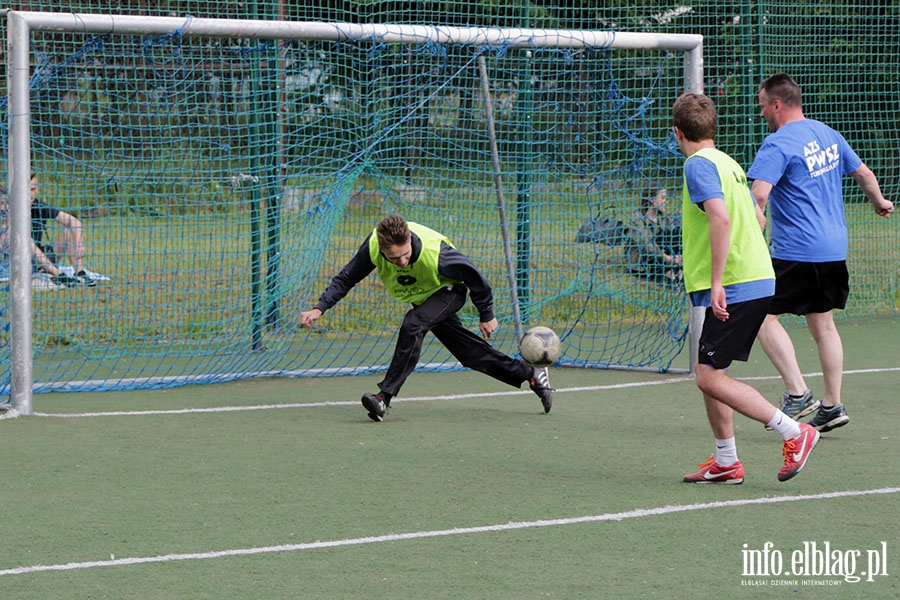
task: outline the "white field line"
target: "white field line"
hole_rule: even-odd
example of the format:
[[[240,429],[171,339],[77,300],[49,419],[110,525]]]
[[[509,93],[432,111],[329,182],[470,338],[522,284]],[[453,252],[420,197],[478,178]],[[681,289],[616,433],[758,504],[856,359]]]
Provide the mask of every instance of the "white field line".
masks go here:
[[[282,409],[309,408],[332,406],[357,406],[359,401],[336,401],[332,402],[298,403],[281,403],[277,404],[164,410],[120,411],[85,413],[47,413],[35,412],[33,416],[64,418],[161,415],[230,412]],[[593,386],[572,387],[555,389],[555,393],[583,392],[674,384],[692,381],[692,376],[682,376],[662,380]],[[410,397],[398,397],[392,402],[427,402],[453,400],[471,398],[484,398],[531,394],[531,390],[513,390],[502,392],[457,394],[453,395]],[[843,375],[883,373],[900,371],[900,367],[852,370],[845,371]],[[740,377],[744,381],[780,379],[778,375],[768,376]],[[12,410],[5,414],[0,414],[0,418],[14,418],[19,416],[17,411]],[[804,374],[804,377],[821,377],[822,372]]]
[[[50,571],[68,571],[93,568],[193,560],[202,560],[226,557],[302,551],[419,539],[484,533],[622,520],[720,508],[816,500],[892,494],[900,492],[899,487],[865,490],[853,490],[815,494],[757,498],[682,505],[675,505],[590,516],[539,520],[527,522],[510,522],[503,524],[404,533],[326,541],[193,553],[113,559],[100,561],[72,562],[63,564],[27,566],[0,570],[0,576],[17,575]]]

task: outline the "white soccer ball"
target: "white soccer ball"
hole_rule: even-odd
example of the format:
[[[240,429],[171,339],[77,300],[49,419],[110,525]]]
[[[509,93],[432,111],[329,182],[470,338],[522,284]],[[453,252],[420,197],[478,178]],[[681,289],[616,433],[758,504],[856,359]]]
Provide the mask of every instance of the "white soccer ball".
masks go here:
[[[534,367],[546,367],[551,365],[561,356],[561,342],[559,337],[552,329],[542,326],[537,326],[530,329],[524,334],[519,343],[519,352],[523,359]]]

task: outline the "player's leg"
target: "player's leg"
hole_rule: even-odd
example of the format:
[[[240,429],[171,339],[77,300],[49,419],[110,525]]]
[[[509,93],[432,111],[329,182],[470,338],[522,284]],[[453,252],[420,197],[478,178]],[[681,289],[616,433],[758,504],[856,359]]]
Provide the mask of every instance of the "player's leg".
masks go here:
[[[731,378],[725,369],[716,368],[710,365],[699,364],[696,369],[696,375],[697,385],[704,394],[704,400],[708,396],[738,412],[750,418],[765,424],[769,422],[778,410],[769,402],[753,387],[741,381]],[[717,437],[729,433],[733,434],[733,424],[730,433],[725,425],[720,423],[721,431],[716,431],[716,426],[711,417],[714,433]],[[713,415],[721,419],[722,415],[714,411]],[[711,418],[709,407],[707,413]]]
[[[809,311],[810,301],[816,294],[816,276],[813,264],[773,259],[773,265],[776,275],[776,290],[770,305],[769,314],[760,329],[758,338],[765,352],[779,373],[786,388],[780,406],[781,410],[796,420],[813,412],[820,404],[806,384],[796,357],[794,345],[789,335],[778,319],[781,314],[793,314],[804,315]]]
[[[397,340],[391,362],[383,380],[378,384],[380,392],[363,394],[361,401],[370,419],[378,422],[382,421],[387,413],[392,398],[397,395],[408,377],[413,371],[420,357],[424,336],[440,321],[454,315],[465,304],[465,289],[453,291],[445,288],[438,291],[420,305],[412,308],[406,314],[398,332]]]
[[[545,413],[549,413],[552,407],[553,391],[550,385],[547,370],[533,367],[522,360],[511,357],[493,347],[483,338],[464,327],[457,316],[453,315],[435,326],[431,331],[463,366],[482,373],[514,387],[520,387],[523,382],[528,381],[531,389],[538,397]]]
[[[807,389],[796,355],[794,347],[790,336],[779,320],[779,315],[768,315],[759,331],[758,338],[764,351],[779,373],[784,383],[787,392],[792,395],[802,395]]]
[[[785,457],[784,465],[778,475],[780,482],[790,479],[803,468],[818,439],[818,432],[809,425],[798,423],[773,406],[754,387],[730,377],[726,371],[734,360],[746,361],[769,307],[769,298],[729,304],[729,319],[723,322],[716,319],[708,308],[700,338],[698,361],[696,368],[696,381],[706,400],[707,396],[752,419],[759,421],[775,430],[785,440],[782,451]],[[724,426],[716,435],[725,435],[730,431]]]
[[[520,387],[522,383],[532,378],[534,369],[522,360],[511,357],[495,348],[481,337],[463,326],[457,315],[454,314],[433,327],[432,332],[435,336],[462,365],[475,371],[480,372],[514,387]]]
[[[818,430],[822,432],[827,432],[847,424],[850,420],[841,399],[843,360],[843,352],[842,341],[833,319],[833,311],[826,313],[810,313],[807,317],[807,322],[809,329],[817,344],[820,362],[824,377],[824,396],[820,407],[809,423]]]
[[[734,434],[733,409],[704,392],[703,396],[708,420],[715,439],[715,452],[706,462],[699,463],[697,472],[684,475],[683,481],[687,483],[705,483],[738,484],[742,483],[744,478],[744,469],[738,458]]]
[[[843,350],[842,341],[834,321],[833,314],[835,309],[844,309],[849,293],[849,275],[845,260],[815,264],[818,283],[817,294],[811,305],[807,315],[807,325],[816,342],[821,366],[824,377],[824,394],[822,405],[809,423],[823,433],[845,425],[850,421],[841,400],[843,361]]]
[[[833,318],[833,310],[826,313],[809,313],[806,318],[808,327],[817,345],[820,363],[824,377],[824,392],[822,406],[829,407],[841,403],[841,396],[843,361],[843,352],[842,341]]]
[[[447,319],[455,317],[455,313],[465,304],[465,287],[460,289],[441,289],[420,305],[413,308],[407,312],[400,327],[392,359],[384,379],[378,386],[390,398],[398,394],[403,384],[414,369],[420,357],[424,336],[438,324]]]

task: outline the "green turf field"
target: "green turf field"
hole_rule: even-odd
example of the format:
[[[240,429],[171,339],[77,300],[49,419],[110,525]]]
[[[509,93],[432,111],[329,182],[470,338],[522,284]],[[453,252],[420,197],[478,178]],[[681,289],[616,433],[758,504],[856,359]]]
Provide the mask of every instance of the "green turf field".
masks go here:
[[[3,453],[0,598],[9,599],[346,599],[857,598],[900,598],[900,486],[898,318],[840,321],[846,352],[844,399],[852,420],[847,427],[825,434],[802,474],[779,484],[780,437],[739,416],[738,450],[748,477],[742,486],[683,485],[680,478],[709,456],[713,446],[698,390],[686,376],[562,369],[550,372],[557,391],[552,413],[543,416],[539,401],[528,390],[516,391],[475,373],[414,374],[383,424],[369,422],[358,400],[362,392],[374,390],[378,377],[258,380],[157,391],[35,395],[35,416],[0,420],[0,449]],[[732,369],[775,400],[783,391],[762,351],[756,348],[750,362]],[[791,326],[800,359],[813,391],[822,391],[813,343],[805,329]],[[795,555],[812,573],[807,576],[746,576],[747,556],[761,557],[767,547],[766,562],[790,571]],[[831,569],[849,577],[816,575],[803,550],[823,551],[827,542]],[[877,560],[878,575],[861,575]]]

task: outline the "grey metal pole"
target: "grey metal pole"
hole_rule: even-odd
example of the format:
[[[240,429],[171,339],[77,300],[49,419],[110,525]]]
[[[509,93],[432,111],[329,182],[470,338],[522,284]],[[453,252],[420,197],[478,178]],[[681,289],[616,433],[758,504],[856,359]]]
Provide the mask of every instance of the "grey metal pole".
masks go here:
[[[703,64],[702,43],[685,53],[685,92],[702,93],[704,89],[703,74]],[[693,375],[699,353],[699,339],[705,318],[705,307],[695,307],[689,304],[689,355],[689,371]]]
[[[366,24],[195,18],[31,12],[10,10],[29,22],[33,29],[90,33],[131,33],[162,34],[180,30],[184,36],[213,36],[231,38],[289,39],[331,40],[336,41],[376,39],[386,43],[431,43],[482,46],[502,43],[514,47],[564,47],[575,48],[588,46],[627,49],[661,49],[690,51],[702,44],[702,36],[694,34],[658,34],[604,31],[483,27],[443,27],[401,24]]]
[[[8,42],[9,62],[8,77],[9,101],[8,116],[9,138],[8,145],[10,186],[9,207],[10,253],[10,398],[13,409],[24,415],[33,415],[32,312],[31,296],[32,264],[30,205],[30,181],[31,177],[30,138],[29,41],[31,28],[25,20],[11,10],[8,14]]]
[[[494,173],[494,180],[501,225],[501,232],[503,240],[504,252],[512,302],[516,339],[521,340],[523,333],[523,327],[519,303],[514,263],[511,247],[509,229],[499,155],[493,112],[493,106],[490,91],[490,87],[484,54],[479,54],[477,62],[485,107],[485,113]]]

